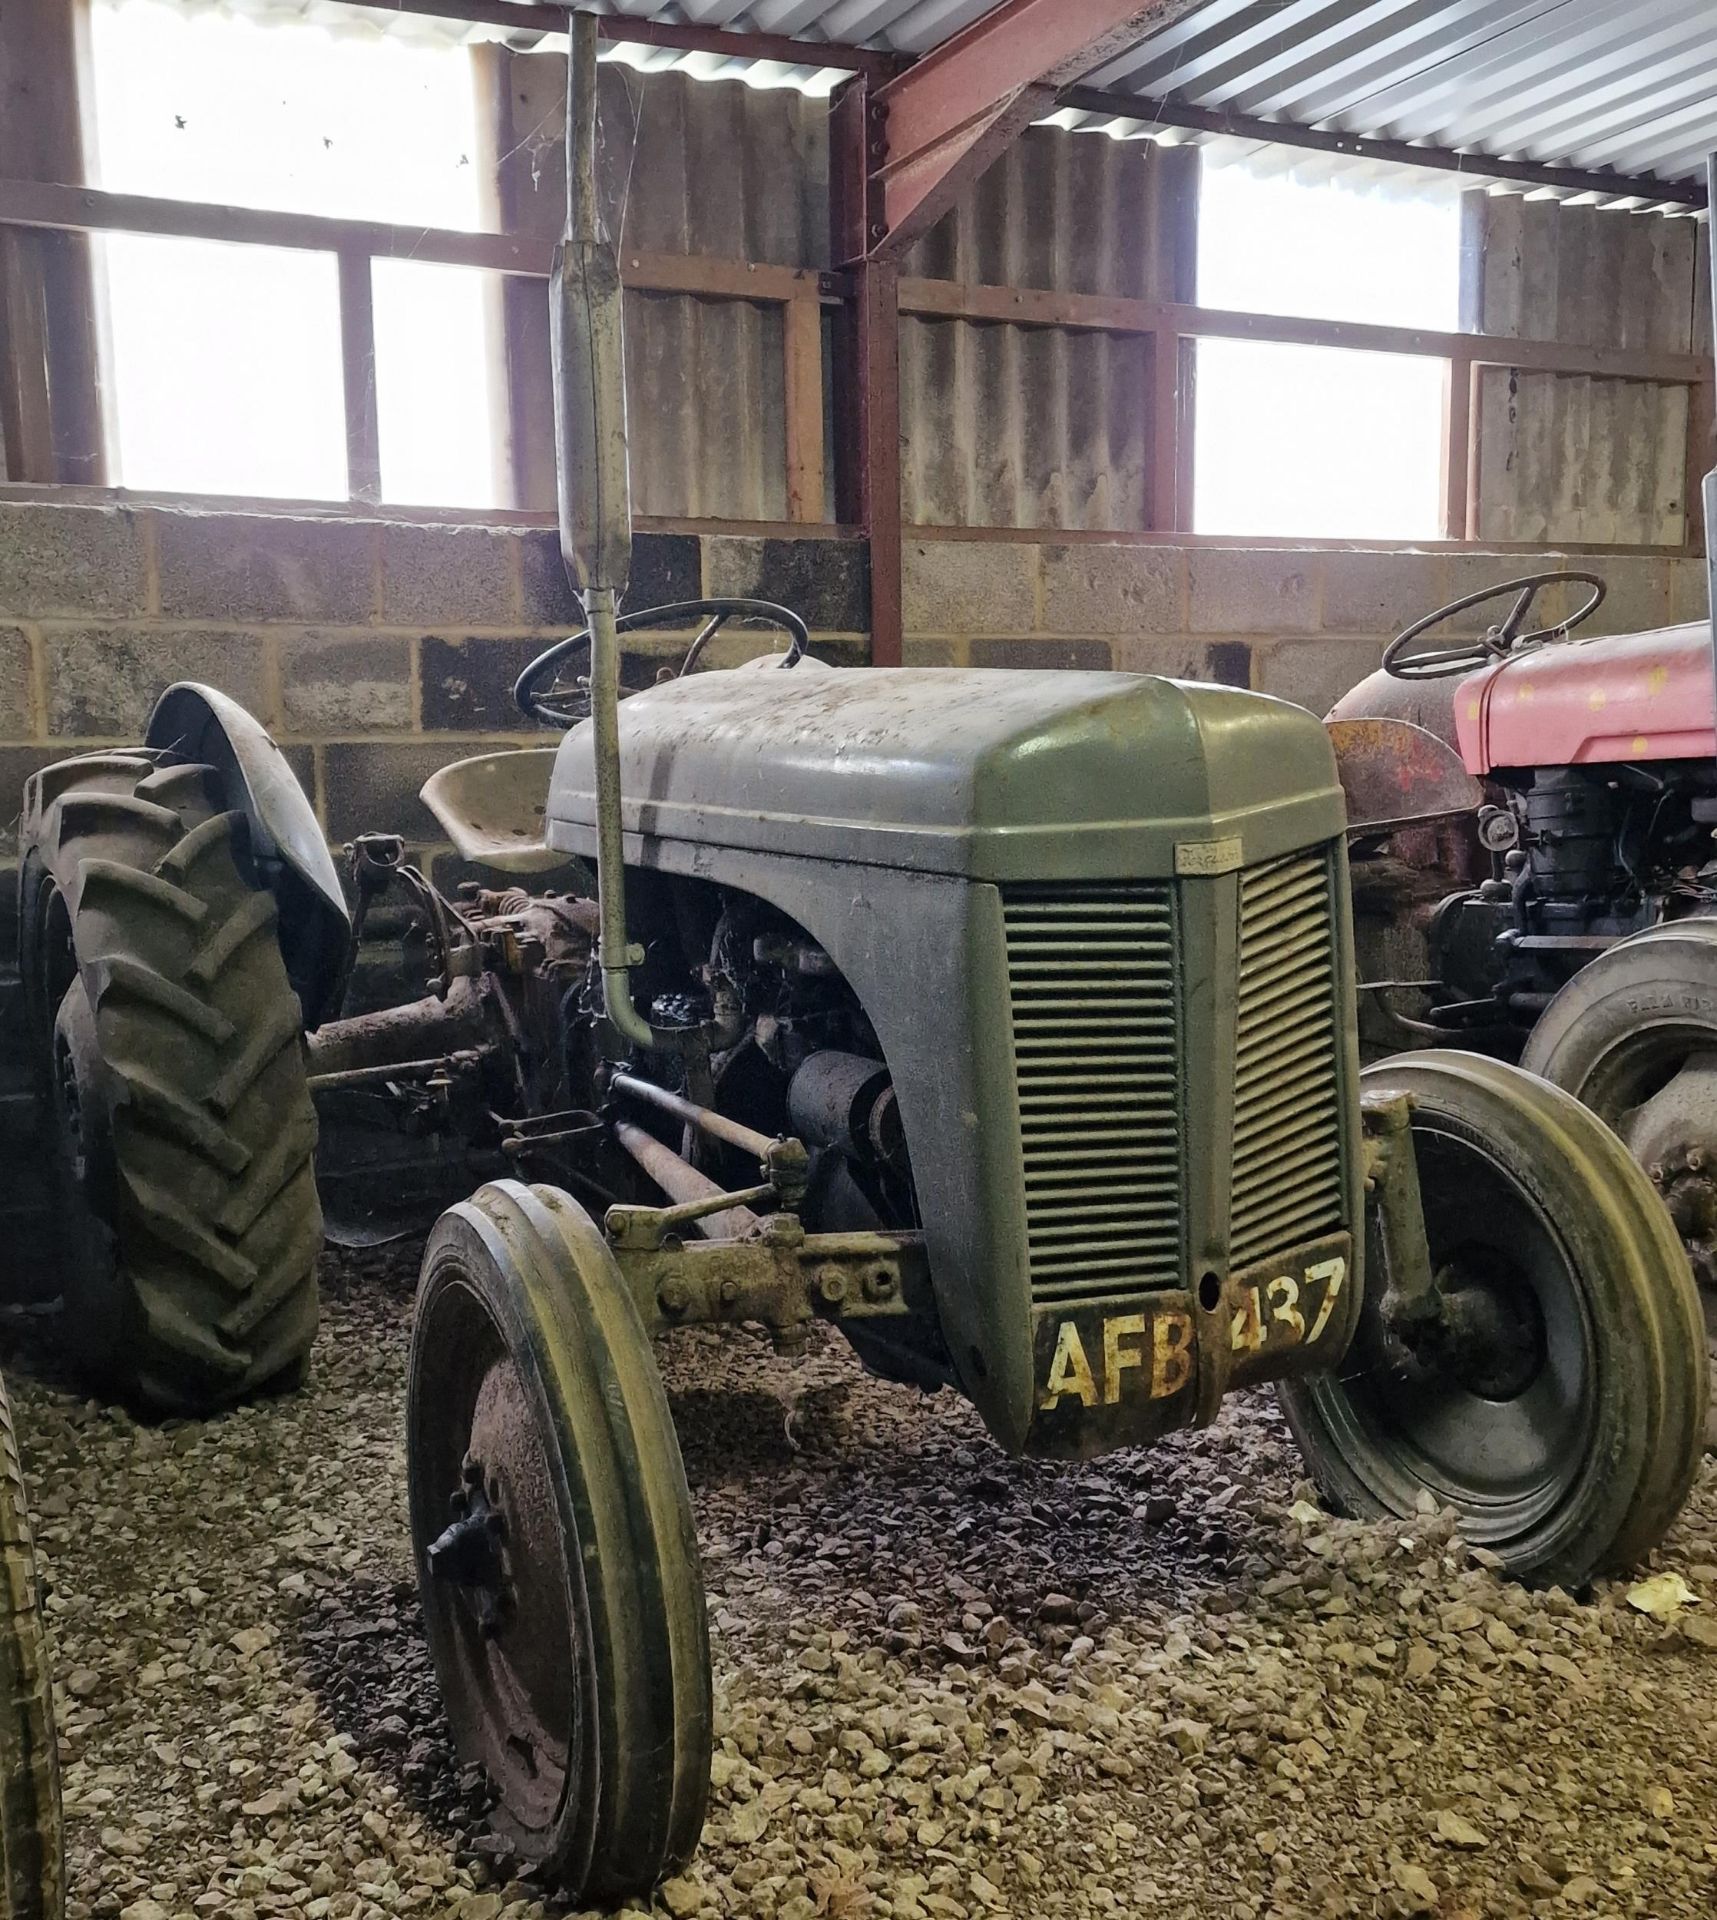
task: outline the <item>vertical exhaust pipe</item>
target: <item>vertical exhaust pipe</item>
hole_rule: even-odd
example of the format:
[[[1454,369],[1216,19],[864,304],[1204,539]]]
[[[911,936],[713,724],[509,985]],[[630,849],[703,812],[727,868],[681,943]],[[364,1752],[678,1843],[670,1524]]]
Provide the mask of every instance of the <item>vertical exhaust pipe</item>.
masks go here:
[[[1713,670],[1717,675],[1717,541],[1712,536],[1717,524],[1717,468],[1704,474],[1702,485],[1704,539],[1707,555],[1708,617],[1711,623],[1714,641]],[[1709,210],[1717,221],[1717,151],[1707,156],[1706,171]],[[1712,299],[1717,300],[1717,244],[1711,248],[1710,270]],[[1713,327],[1717,330],[1717,307],[1712,307]],[[1711,232],[1717,235],[1717,226]]]
[[[597,20],[590,12],[575,12],[570,19],[566,129],[567,212],[565,230],[555,250],[549,288],[559,527],[563,563],[583,606],[591,638],[590,699],[596,785],[599,960],[607,1019],[629,1043],[653,1050],[676,1050],[685,1041],[683,1031],[654,1029],[635,1006],[629,974],[643,957],[627,938],[618,722],[619,666],[618,607],[628,579],[631,553],[631,513],[626,415],[622,287],[616,254],[601,227],[596,186]]]

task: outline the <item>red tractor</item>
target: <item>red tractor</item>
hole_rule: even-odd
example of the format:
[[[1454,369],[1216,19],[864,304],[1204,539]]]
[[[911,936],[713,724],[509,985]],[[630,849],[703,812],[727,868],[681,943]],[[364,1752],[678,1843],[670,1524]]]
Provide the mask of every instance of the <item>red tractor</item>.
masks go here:
[[[1717,1335],[1717,689],[1710,622],[1587,639],[1574,632],[1603,599],[1603,581],[1589,572],[1555,572],[1507,582],[1437,610],[1393,641],[1379,670],[1342,699],[1328,717],[1349,798],[1362,994],[1375,1044],[1457,1044],[1512,1059],[1573,1093],[1612,1124],[1664,1194],[1688,1251]],[[1480,637],[1438,646],[1433,628],[1490,598],[1508,602],[1503,620]],[[1553,618],[1534,619],[1549,595],[1570,595]],[[1708,512],[1717,507],[1716,475],[1706,486]]]

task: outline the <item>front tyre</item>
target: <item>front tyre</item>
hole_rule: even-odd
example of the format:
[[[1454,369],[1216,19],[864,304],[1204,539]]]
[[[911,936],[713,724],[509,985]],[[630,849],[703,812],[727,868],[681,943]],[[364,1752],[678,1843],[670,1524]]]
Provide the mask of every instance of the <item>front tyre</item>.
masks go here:
[[[1282,1405],[1313,1476],[1336,1509],[1364,1518],[1409,1517],[1429,1498],[1456,1511],[1464,1539],[1495,1552],[1513,1578],[1574,1588],[1636,1562],[1659,1541],[1685,1501],[1699,1461],[1707,1392],[1698,1300],[1676,1231],[1651,1184],[1612,1132],[1569,1095],[1499,1061],[1431,1051],[1382,1063],[1362,1075],[1367,1090],[1408,1094],[1431,1265],[1441,1310],[1432,1335],[1406,1344],[1382,1323],[1383,1264],[1372,1247],[1364,1306],[1353,1344],[1339,1371],[1281,1385]]]
[[[704,1599],[688,1492],[667,1401],[644,1327],[600,1230],[564,1192],[500,1180],[441,1216],[424,1252],[408,1377],[407,1434],[411,1525],[427,1636],[460,1757],[483,1768],[495,1798],[492,1822],[518,1855],[579,1905],[639,1896],[690,1858],[703,1826],[711,1750],[711,1683]]]

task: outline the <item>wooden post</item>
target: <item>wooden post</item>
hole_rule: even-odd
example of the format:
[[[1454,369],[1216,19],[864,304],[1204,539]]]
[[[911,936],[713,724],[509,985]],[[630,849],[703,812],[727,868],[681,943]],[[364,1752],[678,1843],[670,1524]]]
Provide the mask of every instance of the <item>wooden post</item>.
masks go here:
[[[1181,381],[1182,342],[1174,327],[1162,324],[1151,335],[1152,396],[1151,419],[1151,493],[1150,530],[1167,533],[1182,530]]]
[[[824,433],[823,338],[821,302],[815,296],[791,298],[782,308],[785,385],[786,492],[788,520],[801,523],[819,523],[827,517]]]
[[[902,498],[900,457],[899,322],[897,270],[891,262],[871,260],[859,270],[856,331],[860,373],[859,416],[863,519],[870,546],[871,659],[874,666],[899,666],[903,661]]]
[[[6,477],[16,480],[101,486],[106,478],[89,239],[80,233],[0,231],[0,433],[6,448]],[[6,0],[0,8],[0,176],[81,185],[85,177],[78,85],[86,15],[81,0]]]
[[[1457,356],[1447,363],[1442,461],[1443,533],[1450,540],[1467,540],[1474,507],[1472,482],[1473,422],[1476,405],[1478,369],[1471,359]]]
[[[1704,507],[1704,477],[1717,459],[1717,445],[1714,441],[1713,384],[1707,379],[1691,383],[1688,389],[1687,441],[1685,478],[1685,549],[1692,556],[1706,556],[1709,551],[1710,530],[1706,523]]]
[[[353,501],[373,504],[381,498],[381,484],[371,261],[367,252],[343,248],[338,255],[338,290],[341,337],[348,494]]]

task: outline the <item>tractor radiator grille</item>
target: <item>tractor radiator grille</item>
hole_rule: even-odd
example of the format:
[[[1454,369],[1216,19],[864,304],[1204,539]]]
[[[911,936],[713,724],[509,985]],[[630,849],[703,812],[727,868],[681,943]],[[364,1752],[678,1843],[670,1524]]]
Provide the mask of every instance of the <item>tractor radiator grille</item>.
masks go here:
[[[1336,1008],[1335,944],[1329,856],[1323,848],[1248,869],[1241,875],[1235,1129],[1232,1174],[1230,1261],[1235,1268],[1342,1226],[1344,1202]]]
[[[1038,1301],[1074,1302],[1180,1283],[1182,1194],[1178,1086],[1180,1060],[1174,916],[1170,890],[1163,886],[1117,884],[1004,890],[1004,910],[1032,1293]]]

